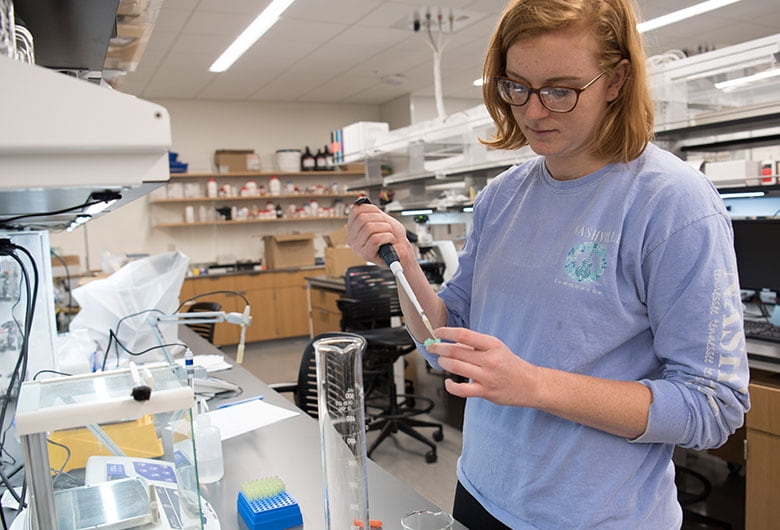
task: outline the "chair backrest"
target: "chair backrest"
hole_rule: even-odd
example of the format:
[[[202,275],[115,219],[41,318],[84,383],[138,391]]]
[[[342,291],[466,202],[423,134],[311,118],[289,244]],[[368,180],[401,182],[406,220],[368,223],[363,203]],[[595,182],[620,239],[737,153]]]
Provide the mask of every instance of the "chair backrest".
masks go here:
[[[215,325],[214,321],[209,323],[190,323],[185,324],[192,329],[202,337],[212,343],[213,343]],[[219,302],[205,301],[199,301],[201,302],[196,302],[189,306],[186,312],[216,312],[221,311],[222,306]]]
[[[391,327],[391,317],[402,316],[395,278],[390,270],[374,265],[362,265],[348,268],[345,274],[345,303],[339,304],[342,314],[342,331],[352,331]]]
[[[318,340],[324,338],[349,336],[353,336],[353,334],[341,332],[326,332],[313,337],[307,344],[304,350],[299,367],[297,383],[296,387],[293,393],[294,402],[298,407],[310,416],[316,419],[318,418],[318,394],[316,368],[316,355],[314,347],[314,343]]]

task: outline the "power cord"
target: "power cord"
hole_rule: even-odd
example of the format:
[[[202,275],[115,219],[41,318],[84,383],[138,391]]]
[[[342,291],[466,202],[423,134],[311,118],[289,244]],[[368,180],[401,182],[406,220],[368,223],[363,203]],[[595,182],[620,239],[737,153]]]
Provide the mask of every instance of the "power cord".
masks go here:
[[[23,247],[13,243],[10,238],[0,238],[0,256],[9,257],[17,263],[21,271],[19,291],[19,296],[13,306],[14,309],[21,301],[22,289],[23,284],[25,297],[24,321],[21,325],[14,315],[13,320],[21,332],[21,339],[19,351],[14,367],[10,375],[8,386],[0,406],[0,428],[4,428],[0,442],[0,452],[7,453],[5,446],[6,435],[11,426],[5,427],[9,406],[17,384],[21,384],[26,376],[29,352],[29,340],[37,299],[39,284],[39,278],[38,269],[31,253]],[[10,477],[0,470],[0,479],[3,485],[22,507],[26,506],[24,502],[26,483],[23,478],[21,495],[17,493],[10,481]],[[7,528],[1,504],[0,506],[0,522]],[[30,263],[27,267],[21,257],[25,258]],[[32,286],[28,266],[32,271]],[[21,466],[13,472],[18,472]]]

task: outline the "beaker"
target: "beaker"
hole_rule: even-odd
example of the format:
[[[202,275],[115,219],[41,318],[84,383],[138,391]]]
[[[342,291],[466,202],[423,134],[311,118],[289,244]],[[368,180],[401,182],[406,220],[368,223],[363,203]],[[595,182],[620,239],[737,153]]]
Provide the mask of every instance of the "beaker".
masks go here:
[[[401,525],[404,530],[451,530],[454,521],[451,515],[443,511],[434,512],[427,510],[419,510],[406,514],[401,520]]]
[[[357,335],[344,333],[319,339],[312,343],[315,351],[318,394],[318,405],[324,485],[326,523],[329,530],[369,529],[367,472],[362,365],[362,356],[366,346],[365,339]]]

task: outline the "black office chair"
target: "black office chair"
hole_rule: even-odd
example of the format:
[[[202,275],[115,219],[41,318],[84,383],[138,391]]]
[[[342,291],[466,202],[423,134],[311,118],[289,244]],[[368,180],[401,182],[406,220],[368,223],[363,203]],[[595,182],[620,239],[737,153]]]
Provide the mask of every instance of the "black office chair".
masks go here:
[[[395,279],[391,271],[372,265],[352,266],[345,272],[345,296],[336,302],[342,313],[341,330],[363,336],[367,343],[363,366],[368,425],[369,431],[380,430],[379,435],[367,450],[368,456],[389,436],[400,431],[427,445],[430,449],[425,456],[427,462],[432,463],[437,460],[436,444],[415,429],[430,427],[435,429],[432,436],[434,441],[441,441],[443,437],[442,423],[420,420],[415,417],[430,412],[434,405],[433,400],[415,395],[398,392],[392,367],[397,359],[415,350],[415,344],[404,327],[391,327],[393,317],[402,317]]]
[[[186,325],[197,333],[202,337],[213,344],[215,325],[214,321],[209,323],[187,323]],[[217,302],[202,301],[200,302],[196,302],[188,307],[187,312],[216,312],[221,311],[222,305]]]
[[[675,465],[675,483],[677,487],[677,494],[678,500],[683,510],[683,518],[684,524],[707,528],[719,528],[725,530],[731,530],[732,526],[730,523],[699,513],[691,508],[691,506],[706,500],[711,492],[711,483],[705,476],[690,468],[680,465]]]
[[[318,339],[345,336],[349,336],[353,334],[340,332],[326,332],[316,336],[308,342],[304,350],[299,367],[297,381],[293,382],[275,383],[268,385],[279,393],[291,393],[296,406],[313,418],[318,419],[318,394],[316,368],[316,360],[314,344]]]

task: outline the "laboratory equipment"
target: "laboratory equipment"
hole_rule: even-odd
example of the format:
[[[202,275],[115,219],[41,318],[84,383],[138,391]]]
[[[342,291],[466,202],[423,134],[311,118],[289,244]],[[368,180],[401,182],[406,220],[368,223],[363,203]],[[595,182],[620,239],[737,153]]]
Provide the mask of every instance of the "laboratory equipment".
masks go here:
[[[353,530],[358,528],[369,529],[369,517],[363,386],[362,367],[362,358],[366,345],[365,338],[347,333],[314,341],[318,394],[318,403],[327,529],[332,530]]]
[[[131,396],[135,384],[130,369],[23,382],[20,389],[15,419],[16,431],[20,437],[25,461],[26,481],[29,487],[29,504],[25,516],[30,530],[105,528],[125,528],[137,521],[155,523],[150,528],[206,529],[219,527],[215,516],[204,509],[205,503],[199,492],[192,420],[194,390],[179,379],[167,363],[153,363],[143,367],[145,381],[152,388],[148,401],[137,401]],[[135,508],[125,504],[125,495],[133,495]],[[175,516],[175,525],[165,521]],[[90,506],[90,511],[75,508]],[[139,480],[144,486],[139,494]]]
[[[252,320],[250,313],[250,306],[246,305],[242,313],[233,312],[227,313],[223,311],[205,311],[164,314],[154,313],[149,316],[149,322],[166,360],[169,364],[173,364],[173,359],[166,346],[166,341],[160,328],[160,324],[172,323],[183,324],[227,322],[241,326],[241,334],[239,344],[237,348],[236,361],[240,364],[243,360],[244,351],[245,345],[246,327],[250,325]]]
[[[734,235],[734,248],[736,256],[740,288],[753,290],[758,293],[764,290],[780,293],[780,247],[777,243],[780,238],[780,219],[776,218],[747,219],[741,218],[732,218],[731,222],[733,227]]]
[[[431,324],[408,281],[405,276],[402,265],[400,263],[399,258],[393,246],[387,243],[380,246],[378,252],[380,256],[394,275],[398,284],[402,287],[404,291],[416,310],[427,330],[430,334],[431,338],[436,338]],[[364,204],[370,204],[369,199],[364,196],[357,199],[354,203],[355,205]]]
[[[48,231],[0,231],[0,240],[8,240],[0,248],[0,394],[15,395],[19,383],[45,369],[59,369],[54,356],[54,341],[56,329],[49,235]],[[35,305],[32,321],[28,322],[27,308],[29,304]]]
[[[458,254],[454,242],[450,240],[435,240],[426,245],[419,245],[421,254],[426,255],[431,255],[430,259],[435,262],[444,264],[444,270],[442,276],[444,282],[450,280],[458,268]]]
[[[434,512],[427,510],[418,510],[409,513],[402,517],[401,522],[403,530],[448,530],[452,528],[454,520],[451,515],[443,511]]]
[[[277,476],[271,476],[242,483],[237,500],[237,509],[239,514],[249,530],[282,530],[303,525],[303,520],[299,505],[287,491],[284,482]]]

